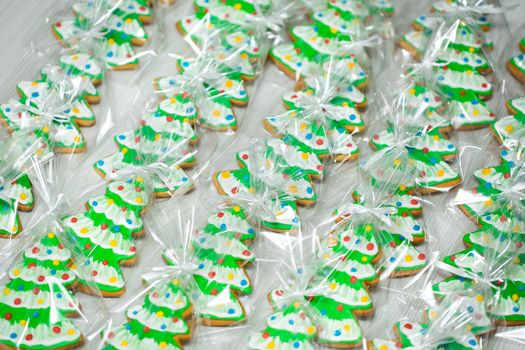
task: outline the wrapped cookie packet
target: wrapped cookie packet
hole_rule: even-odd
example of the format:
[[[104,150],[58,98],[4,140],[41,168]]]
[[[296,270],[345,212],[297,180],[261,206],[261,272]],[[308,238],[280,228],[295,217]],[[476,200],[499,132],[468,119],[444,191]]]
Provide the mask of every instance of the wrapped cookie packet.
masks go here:
[[[147,288],[125,304],[126,322],[117,325],[103,335],[106,348],[120,348],[124,343],[137,348],[143,346],[156,349],[182,349],[182,343],[190,342],[196,328],[235,326],[246,321],[248,315],[242,301],[243,296],[253,293],[253,285],[248,271],[255,258],[249,247],[255,238],[255,230],[250,226],[242,209],[237,206],[221,206],[211,211],[204,218],[200,217],[202,210],[193,206],[188,211],[177,209],[175,215],[159,214],[147,229],[156,239],[162,261],[142,276]]]
[[[28,173],[34,170],[35,167],[43,167],[53,157],[53,153],[50,147],[50,142],[48,133],[45,124],[38,128],[26,128],[19,130],[13,132],[11,136],[0,140],[0,145],[3,152],[0,157],[0,238],[11,238],[18,237],[22,231],[22,224],[18,215],[18,211],[25,212],[32,211],[35,205],[36,197],[33,189],[33,185]]]
[[[44,347],[48,349],[59,349],[77,347],[96,335],[107,321],[107,311],[100,297],[100,292],[92,278],[92,271],[87,259],[80,250],[74,237],[70,235],[62,224],[61,217],[69,204],[47,171],[37,164],[32,174],[36,174],[31,180],[37,190],[38,196],[42,202],[32,222],[26,225],[20,239],[15,242],[0,262],[5,268],[5,273],[0,280],[1,289],[0,298],[0,345],[7,348],[33,348]],[[90,308],[84,309],[76,295],[81,288],[96,296],[89,302]]]

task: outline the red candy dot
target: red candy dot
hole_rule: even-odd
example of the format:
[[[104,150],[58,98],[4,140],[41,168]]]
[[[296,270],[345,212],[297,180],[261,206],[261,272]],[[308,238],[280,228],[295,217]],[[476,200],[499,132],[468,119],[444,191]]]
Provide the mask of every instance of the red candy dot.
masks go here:
[[[166,118],[168,122],[172,122],[173,121],[173,117],[169,116]]]
[[[414,199],[413,199],[409,202],[413,205],[417,205],[418,203],[418,201]]]
[[[88,243],[85,244],[85,249],[90,250],[91,249],[91,245]]]
[[[488,86],[487,83],[483,83],[480,85],[484,88],[486,88]]]
[[[216,215],[220,218],[222,218],[224,215],[224,213],[222,212],[220,212]]]
[[[500,222],[504,222],[508,220],[507,219],[505,216],[501,216],[503,217],[500,217]]]
[[[325,142],[321,139],[317,139],[316,143],[317,145],[321,145]]]
[[[33,338],[34,337],[30,334],[27,334],[25,338],[27,341],[31,341]]]
[[[15,300],[14,298],[14,304],[16,305],[20,305],[21,303],[21,299],[20,298],[16,298]]]
[[[171,319],[173,320],[172,321],[175,323],[176,323],[180,320],[176,317],[175,317]]]
[[[391,243],[390,241],[390,245],[392,248],[396,248],[397,246],[397,245],[393,240]]]
[[[102,265],[107,266],[108,265],[108,261],[107,260],[103,260],[105,261],[102,261]]]
[[[57,326],[56,326],[54,327],[53,328],[53,332],[57,334],[61,332],[61,328]]]
[[[42,282],[46,279],[45,278],[43,275],[39,275],[41,276],[38,276],[37,280],[40,282]]]
[[[61,22],[56,22],[55,25],[56,27],[60,28],[61,26]]]
[[[38,288],[34,288],[33,290],[33,294],[36,295],[38,295],[40,293],[40,289]]]
[[[422,253],[418,255],[418,259],[421,260],[425,260],[426,256],[426,255]]]
[[[264,332],[262,335],[263,338],[266,339],[269,337],[269,333],[268,332]]]
[[[4,316],[4,317],[6,320],[10,320],[12,318],[12,314],[10,313],[6,313]]]
[[[410,324],[408,323],[403,326],[407,329],[411,329],[414,327]]]
[[[136,247],[135,246],[131,246],[133,247],[130,247],[130,252],[135,252],[136,251]]]
[[[343,305],[339,304],[336,308],[338,312],[339,310],[339,312],[343,311]]]
[[[71,222],[74,223],[76,223],[78,221],[77,218],[73,217],[72,219],[71,217]]]
[[[242,254],[245,256],[247,256],[251,255],[251,252],[247,250],[244,250]]]
[[[222,264],[224,263],[224,258],[219,258],[217,261],[217,263]]]
[[[35,254],[36,254],[40,251],[38,247],[34,247],[32,250],[32,253]]]
[[[243,154],[242,157],[242,159],[246,160],[247,158],[248,160],[248,155],[247,154]]]
[[[348,236],[346,236],[342,239],[346,242],[350,241],[350,237]]]
[[[351,276],[350,281],[351,283],[355,283],[357,280],[358,279],[354,276]]]
[[[401,216],[402,214],[402,217],[407,217],[408,215],[408,213],[406,212],[402,212]]]
[[[216,275],[216,273],[212,271],[213,272],[209,272],[208,274],[209,278],[214,278]]]
[[[98,272],[96,271],[92,271],[91,273],[93,277],[96,277],[98,274]]]
[[[121,191],[125,188],[121,185],[120,185],[116,188],[120,191]]]
[[[368,243],[366,247],[368,251],[369,250],[373,250],[374,248],[374,244],[372,243]]]
[[[104,223],[104,224],[101,225],[101,229],[104,230],[106,230],[108,227],[108,225]]]
[[[69,274],[65,273],[62,275],[62,279],[65,280],[69,279]]]
[[[215,295],[219,292],[218,291],[217,289],[213,289],[210,291],[211,295]]]
[[[425,153],[428,153],[429,151],[430,150],[426,147],[425,147],[421,150]]]
[[[144,332],[146,333],[150,331],[150,328],[147,326],[144,327]]]

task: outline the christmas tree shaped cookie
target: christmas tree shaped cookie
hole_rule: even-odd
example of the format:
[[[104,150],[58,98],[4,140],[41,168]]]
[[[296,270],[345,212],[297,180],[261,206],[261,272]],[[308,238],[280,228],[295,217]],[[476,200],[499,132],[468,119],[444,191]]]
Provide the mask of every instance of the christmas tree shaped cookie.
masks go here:
[[[473,294],[476,301],[487,304],[489,317],[494,320],[496,324],[508,326],[525,324],[525,282],[522,277],[524,269],[522,263],[525,256],[524,239],[521,234],[501,232],[490,227],[483,227],[479,230],[465,235],[464,242],[468,248],[444,258],[444,262],[459,271],[456,275],[450,277],[434,285],[433,289],[438,296],[447,295],[453,293],[462,293]],[[490,283],[488,287],[485,283]]]
[[[0,197],[0,238],[8,238],[16,236],[20,233],[22,228],[17,212],[17,206],[15,201],[9,198],[4,198]]]
[[[185,172],[183,168],[191,168],[195,162],[192,145],[199,141],[192,125],[196,115],[195,107],[182,94],[160,102],[155,111],[145,114],[140,121],[140,127],[134,131],[121,133],[114,138],[119,149],[117,153],[97,161],[93,166],[98,174],[105,177],[119,171],[124,171],[128,168],[137,167],[155,167],[160,163],[165,165],[154,169],[146,170],[151,176],[154,192],[157,197],[167,197],[174,193],[184,193],[193,189],[193,183],[190,178]]]
[[[78,313],[80,307],[74,295],[69,291],[75,284],[77,280],[74,263],[71,259],[71,252],[61,244],[53,232],[49,232],[40,238],[23,252],[23,260],[15,264],[8,272],[10,281],[1,288],[0,305],[0,344],[7,348],[24,348],[69,349],[77,346],[84,340],[79,328],[67,317],[73,316]]]
[[[494,166],[485,168],[475,171],[474,175],[475,179],[479,182],[478,186],[470,190],[459,192],[455,201],[461,210],[470,218],[476,222],[481,226],[490,227],[504,233],[520,233],[525,232],[525,224],[523,216],[521,212],[523,204],[521,199],[523,188],[523,160],[517,159],[504,158],[504,163]],[[504,152],[504,156],[508,157],[507,152]]]
[[[374,339],[368,342],[368,349],[375,350],[390,350],[419,348],[432,349],[461,350],[478,350],[483,349],[477,337],[480,333],[486,332],[490,327],[490,321],[487,317],[484,305],[471,298],[461,297],[453,301],[447,300],[446,304],[427,309],[425,313],[425,321],[420,323],[405,321],[398,322],[393,326],[397,341]]]
[[[368,8],[362,3],[358,1],[328,1],[326,5],[315,11],[311,15],[313,21],[312,25],[294,27],[289,31],[294,44],[283,44],[272,49],[270,53],[272,59],[281,70],[293,78],[315,76],[315,71],[326,62],[332,59],[342,62],[347,68],[345,75],[351,78],[351,82],[355,87],[364,88],[363,80],[367,80],[367,74],[361,69],[361,64],[367,63],[368,59],[362,47],[348,45],[353,40],[360,40],[368,36],[363,26],[363,21],[369,14]]]
[[[293,163],[292,156],[296,151],[283,157],[283,153],[267,146],[263,146],[263,149],[242,151],[238,153],[237,158],[241,169],[217,172],[212,175],[212,179],[217,190],[220,194],[225,195],[236,201],[242,206],[251,207],[255,204],[260,203],[255,212],[250,214],[266,229],[276,232],[287,232],[294,231],[298,228],[299,220],[297,210],[297,205],[310,205],[316,202],[317,197],[311,181],[311,177],[307,169],[302,168]],[[309,157],[315,155],[300,151],[301,157],[305,154]]]
[[[80,54],[87,55],[104,63],[107,69],[121,70],[126,69],[133,69],[139,64],[132,45],[140,46],[147,42],[148,36],[143,26],[143,22],[148,23],[151,17],[147,1],[131,1],[121,2],[117,7],[110,2],[98,4],[89,0],[73,4],[74,18],[66,18],[53,24],[52,31],[56,38],[65,45],[74,49]],[[97,30],[101,36],[84,45],[82,50],[78,50],[78,38],[84,36],[86,31]]]
[[[189,299],[181,286],[179,279],[174,278],[169,281],[162,281],[150,290],[144,298],[142,305],[133,306],[126,311],[127,322],[112,329],[107,335],[104,350],[112,350],[125,348],[140,349],[183,349],[181,343],[188,341],[191,336],[191,328],[188,323],[192,312],[192,306]]]
[[[509,72],[518,80],[522,83],[525,83],[525,55],[522,53],[518,55],[511,58],[507,61],[506,66]],[[525,39],[522,39],[519,44],[520,49],[525,53]]]
[[[177,63],[179,71],[179,75],[158,78],[154,81],[155,89],[167,97],[183,96],[187,103],[193,105],[192,111],[198,110],[197,118],[201,126],[209,129],[222,131],[235,130],[239,127],[231,104],[243,106],[247,104],[248,98],[244,87],[242,71],[232,68],[219,57],[208,55],[194,59],[180,59]],[[239,54],[232,54],[230,57],[232,62],[237,57],[242,60]],[[215,52],[211,54],[221,56],[222,53]]]
[[[122,295],[125,290],[125,284],[120,265],[132,265],[136,260],[136,247],[132,237],[142,235],[144,231],[141,216],[142,210],[147,206],[149,195],[141,178],[130,179],[130,180],[113,182],[108,185],[104,195],[90,199],[86,205],[87,211],[82,214],[66,217],[62,220],[65,228],[77,241],[82,250],[87,257],[86,264],[90,266],[93,280],[103,296],[113,297]],[[79,277],[79,290],[90,292],[85,287],[87,282]]]
[[[226,326],[245,321],[247,316],[243,306],[239,299],[240,295],[252,294],[253,288],[252,283],[245,269],[247,265],[254,262],[254,256],[248,246],[255,236],[255,232],[248,222],[245,214],[239,205],[212,213],[208,218],[206,226],[196,231],[193,241],[192,262],[197,268],[191,273],[198,289],[198,296],[195,307],[197,315],[202,323],[214,326]],[[177,261],[172,250],[168,249],[164,252],[163,256],[167,264],[176,265]]]
[[[176,23],[177,28],[182,35],[187,35],[191,36],[192,40],[198,44],[203,45],[209,41],[211,36],[222,35],[221,42],[222,49],[227,50],[239,51],[244,58],[248,58],[250,61],[257,60],[261,57],[261,52],[257,40],[253,34],[254,27],[256,23],[252,18],[263,14],[258,11],[267,12],[271,6],[271,1],[217,1],[219,0],[206,1],[199,0],[195,2],[195,13],[184,17]]]
[[[277,349],[294,349],[315,350],[315,338],[317,334],[316,328],[314,323],[302,306],[301,302],[298,301],[285,307],[279,308],[271,315],[266,319],[266,328],[259,332],[252,334],[249,341],[249,348],[254,350]]]
[[[525,97],[519,97],[517,98],[509,99],[506,103],[507,110],[512,114],[502,118],[494,122],[491,126],[491,130],[498,141],[499,142],[509,149],[515,149],[520,144],[524,134],[525,124]]]
[[[398,125],[391,123],[390,127],[384,131],[373,136],[370,141],[371,148],[378,152],[363,160],[364,166],[377,183],[384,179],[388,181],[390,174],[397,173],[403,168],[408,176],[403,176],[403,182],[399,186],[399,190],[403,193],[414,191],[416,187],[419,192],[425,194],[447,190],[461,182],[460,175],[445,161],[455,157],[457,150],[452,143],[443,137],[438,128],[429,128],[425,120],[413,120],[408,119],[400,121]]]

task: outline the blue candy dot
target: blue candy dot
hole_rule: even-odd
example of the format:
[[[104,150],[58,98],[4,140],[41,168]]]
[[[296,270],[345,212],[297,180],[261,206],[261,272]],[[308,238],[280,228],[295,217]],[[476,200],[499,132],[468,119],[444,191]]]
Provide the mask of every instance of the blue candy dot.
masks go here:
[[[402,205],[402,203],[398,201],[397,203],[396,201],[396,206],[398,206],[398,207]]]
[[[117,233],[121,231],[121,229],[119,225],[114,225],[116,226],[113,226],[112,230]]]
[[[291,325],[293,325],[295,323],[294,320],[291,319],[287,322]]]
[[[199,264],[198,268],[201,269],[203,269],[204,268],[204,264]]]
[[[113,57],[113,52],[109,51],[110,52],[107,52],[106,56],[110,58]]]
[[[167,328],[165,324],[163,324],[159,327],[163,330],[165,330]]]
[[[93,201],[92,204],[93,206],[97,206],[98,204],[98,202],[97,201]]]
[[[56,296],[57,299],[61,299],[62,298],[62,294],[61,293],[57,293]]]
[[[137,312],[136,310],[132,312],[133,315],[137,315],[138,314],[138,310]]]
[[[294,342],[293,345],[294,348],[299,348],[300,347],[300,343],[298,342]]]
[[[228,120],[233,120],[234,119],[233,115],[230,114],[226,116],[225,119]]]
[[[468,341],[469,344],[473,346],[475,346],[477,343],[475,339],[472,339]]]
[[[39,316],[39,312],[35,311],[33,314],[34,319],[35,318],[38,318]]]
[[[356,118],[357,117],[353,114],[349,116],[350,121],[351,120],[355,120]]]
[[[420,226],[418,225],[414,225],[413,229],[416,231],[419,231],[420,230]]]
[[[102,160],[100,160],[96,163],[100,166],[104,165],[104,161]]]
[[[31,96],[34,98],[38,97],[39,96],[39,92],[33,92]]]
[[[56,274],[56,270],[55,269],[51,269],[50,272],[51,275],[55,275]]]
[[[394,262],[396,261],[396,258],[394,257],[390,257],[389,261],[393,263]]]
[[[307,133],[309,134],[306,134],[305,138],[308,140],[312,139],[313,135],[311,133]]]
[[[234,314],[235,310],[234,312],[234,309],[229,309],[228,312],[228,314]]]
[[[11,333],[10,336],[11,339],[13,339],[17,338],[17,334],[15,333]]]
[[[226,230],[227,227],[226,224],[222,224],[218,227],[222,230]]]
[[[312,188],[311,187],[307,187],[306,190],[307,193],[310,194],[313,192]]]
[[[247,281],[245,280],[241,280],[240,285],[242,286],[246,286],[247,285]]]
[[[336,330],[334,333],[334,336],[340,336],[341,335],[341,331],[340,330]]]
[[[189,63],[185,61],[182,63],[183,68],[184,67],[188,67],[189,65]]]
[[[8,113],[12,112],[11,111],[11,108],[8,107],[4,110]]]
[[[119,134],[118,138],[121,140],[125,140],[126,138],[126,136],[121,134],[120,136]]]

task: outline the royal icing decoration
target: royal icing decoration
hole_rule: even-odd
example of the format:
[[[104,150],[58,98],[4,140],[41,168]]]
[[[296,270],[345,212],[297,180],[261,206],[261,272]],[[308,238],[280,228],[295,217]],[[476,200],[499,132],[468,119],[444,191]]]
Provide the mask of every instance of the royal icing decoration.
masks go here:
[[[142,305],[133,306],[126,311],[127,322],[112,329],[105,336],[105,349],[123,349],[127,348],[134,349],[144,348],[151,349],[159,349],[182,350],[181,342],[187,341],[191,336],[191,328],[188,323],[192,312],[192,306],[188,297],[181,287],[179,279],[175,278],[169,281],[164,281],[156,285],[145,296]]]
[[[196,265],[192,273],[195,284],[198,288],[196,300],[195,311],[201,319],[212,325],[229,325],[241,322],[246,320],[247,315],[239,299],[240,295],[251,294],[253,290],[252,283],[245,268],[247,263],[253,263],[255,258],[248,246],[255,237],[255,232],[248,222],[244,212],[238,205],[212,213],[208,218],[206,225],[202,228],[196,230],[193,241],[192,264]],[[177,266],[177,260],[172,250],[168,249],[162,254],[168,265]]]
[[[69,290],[77,280],[74,263],[71,259],[71,252],[63,246],[53,232],[49,232],[38,240],[24,251],[23,260],[15,264],[8,272],[10,281],[1,288],[0,299],[0,344],[6,347],[15,348],[37,348],[56,349],[74,347],[82,341],[82,335],[78,327],[66,317],[78,314],[80,306],[76,298]],[[56,315],[50,318],[50,313]]]
[[[76,238],[78,244],[87,257],[85,264],[91,272],[91,276],[93,281],[104,296],[119,296],[125,291],[125,283],[120,266],[132,264],[136,258],[136,248],[132,236],[141,235],[144,230],[142,224],[141,213],[148,203],[148,192],[140,178],[124,181],[116,181],[109,184],[106,188],[106,193],[102,196],[90,199],[87,204],[88,210],[84,213],[63,218],[62,222],[67,231]],[[90,283],[80,278],[78,282],[82,285]]]
[[[98,3],[92,0],[78,2],[72,5],[75,18],[68,18],[55,22],[52,26],[52,30],[57,39],[66,45],[73,48],[78,54],[89,55],[104,63],[107,69],[133,69],[139,64],[132,45],[142,45],[147,42],[148,36],[142,24],[151,22],[151,15],[148,2],[144,0],[130,0],[122,1],[116,6],[110,1]],[[81,48],[79,43],[86,35],[91,35],[92,47]],[[92,31],[99,31],[93,35]]]

